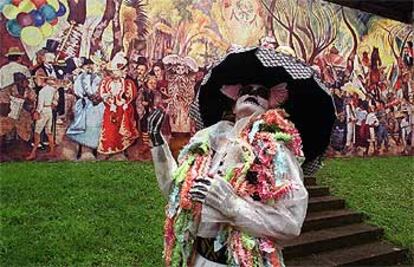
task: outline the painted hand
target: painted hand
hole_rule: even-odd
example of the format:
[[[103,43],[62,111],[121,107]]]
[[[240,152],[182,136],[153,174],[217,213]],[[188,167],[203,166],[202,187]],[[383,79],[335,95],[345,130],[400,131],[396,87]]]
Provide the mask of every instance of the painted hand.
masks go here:
[[[205,199],[208,194],[210,189],[213,182],[213,178],[206,176],[208,177],[201,177],[201,176],[197,178],[196,177],[195,182],[189,192],[190,195],[193,200],[199,202],[204,203]]]
[[[161,128],[165,117],[165,113],[161,109],[157,109],[152,112],[151,113],[148,118],[148,130],[153,146],[159,146],[165,143],[161,135]]]

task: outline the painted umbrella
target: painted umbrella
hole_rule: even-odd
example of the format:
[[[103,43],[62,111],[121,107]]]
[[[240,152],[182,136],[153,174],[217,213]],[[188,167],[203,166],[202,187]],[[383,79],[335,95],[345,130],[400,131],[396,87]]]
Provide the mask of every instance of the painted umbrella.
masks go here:
[[[305,165],[313,164],[322,156],[329,145],[332,127],[336,117],[334,103],[329,92],[317,77],[315,71],[303,62],[296,58],[285,54],[276,52],[272,48],[256,47],[255,48],[239,49],[228,54],[221,60],[212,66],[204,78],[190,112],[191,116],[196,120],[198,127],[207,127],[221,120],[223,116],[223,112],[231,109],[233,102],[220,92],[222,85],[243,84],[261,84],[269,88],[277,84],[287,82],[288,100],[281,106],[288,112],[290,120],[294,123],[301,135],[305,157]]]

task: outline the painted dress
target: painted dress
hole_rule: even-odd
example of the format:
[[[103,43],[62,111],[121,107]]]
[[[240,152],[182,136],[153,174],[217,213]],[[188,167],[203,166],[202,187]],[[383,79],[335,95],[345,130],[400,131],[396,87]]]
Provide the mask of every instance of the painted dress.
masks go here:
[[[110,77],[105,77],[100,86],[100,94],[103,100],[105,107],[104,112],[102,129],[98,147],[98,152],[102,154],[115,154],[123,151],[133,144],[139,136],[137,125],[134,113],[133,102],[137,95],[137,89],[133,81],[129,79],[123,79],[115,80]]]
[[[104,104],[100,101],[98,101],[99,91],[99,86],[102,79],[98,74],[92,73],[92,74],[84,72],[77,77],[74,83],[74,92],[78,99],[75,104],[74,109],[74,119],[68,128],[66,134],[70,139],[82,145],[95,149],[98,147],[98,143],[101,132],[104,109]]]

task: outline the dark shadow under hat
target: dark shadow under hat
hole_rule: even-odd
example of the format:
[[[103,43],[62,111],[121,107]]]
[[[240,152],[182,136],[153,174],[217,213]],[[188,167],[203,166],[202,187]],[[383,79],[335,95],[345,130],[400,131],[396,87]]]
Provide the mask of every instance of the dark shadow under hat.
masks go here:
[[[19,72],[13,74],[14,83],[16,83],[23,80],[27,79],[27,78],[23,73]]]
[[[142,57],[139,57],[137,61],[138,65],[146,65],[147,67],[148,61],[145,57],[141,56]]]
[[[82,65],[90,65],[95,63],[90,59],[85,57],[84,57],[82,57]]]

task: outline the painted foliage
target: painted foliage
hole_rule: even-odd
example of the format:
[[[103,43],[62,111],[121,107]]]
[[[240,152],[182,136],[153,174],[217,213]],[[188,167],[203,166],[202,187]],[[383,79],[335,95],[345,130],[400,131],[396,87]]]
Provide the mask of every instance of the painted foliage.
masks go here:
[[[396,155],[413,153],[413,26],[322,1],[312,0],[41,0],[0,0],[1,37],[0,80],[0,122],[1,160],[79,160],[111,159],[150,160],[147,115],[156,108],[162,108],[168,114],[163,126],[163,132],[175,153],[195,131],[195,124],[189,116],[189,108],[208,67],[235,45],[246,46],[265,45],[278,49],[290,47],[289,52],[313,67],[333,93],[338,118],[333,129],[332,144],[328,152],[329,156]]]

